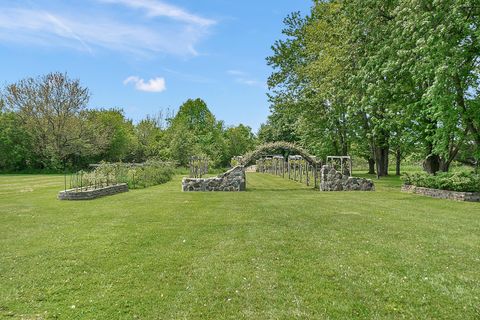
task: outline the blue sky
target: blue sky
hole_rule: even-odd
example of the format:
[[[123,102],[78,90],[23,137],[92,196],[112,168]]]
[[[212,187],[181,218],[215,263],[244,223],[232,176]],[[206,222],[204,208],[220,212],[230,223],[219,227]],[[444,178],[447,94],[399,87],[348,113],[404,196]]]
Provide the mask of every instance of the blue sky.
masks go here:
[[[153,115],[162,109],[176,109],[188,98],[203,98],[218,119],[224,120],[227,125],[246,124],[256,130],[269,114],[266,81],[271,71],[264,60],[270,53],[273,42],[281,37],[282,21],[287,14],[297,10],[307,13],[312,2],[308,0],[243,1],[221,0],[86,0],[57,1],[35,0],[30,1],[0,0],[0,46],[1,80],[4,84],[54,71],[67,72],[71,77],[80,79],[91,91],[90,107],[100,108],[120,107],[124,109],[127,116],[136,122],[148,114]]]

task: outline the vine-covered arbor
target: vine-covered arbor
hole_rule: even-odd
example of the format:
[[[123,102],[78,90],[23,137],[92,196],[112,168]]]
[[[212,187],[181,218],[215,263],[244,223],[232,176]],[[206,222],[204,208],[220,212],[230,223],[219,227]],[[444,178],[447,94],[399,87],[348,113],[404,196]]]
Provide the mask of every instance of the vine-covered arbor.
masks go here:
[[[285,176],[286,163],[285,159],[283,155],[275,155],[273,156],[269,156],[263,157],[257,160],[256,159],[257,172],[268,173],[272,174],[277,175]]]
[[[350,156],[328,156],[327,159],[327,164],[330,165],[335,168],[340,167],[340,172],[343,174],[350,176],[352,175],[353,165],[352,160]]]
[[[288,178],[302,183],[306,183],[308,186],[312,184],[312,179],[316,188],[318,184],[318,173],[322,164],[316,157],[311,155],[304,149],[294,144],[286,142],[276,142],[262,145],[250,152],[239,158],[242,165],[247,166],[256,163],[258,172],[268,173]],[[272,155],[271,154],[279,151],[288,152],[288,158],[278,154]]]
[[[241,157],[241,165],[246,166],[253,164],[257,160],[263,157],[273,154],[277,153],[279,151],[287,151],[291,155],[298,155],[302,157],[305,161],[314,166],[321,167],[321,161],[318,161],[315,156],[310,155],[306,150],[299,146],[293,143],[285,142],[272,142],[274,143],[269,143],[258,146],[255,150],[247,153]]]
[[[279,176],[302,183],[305,183],[308,187],[312,184],[317,188],[318,182],[318,174],[320,167],[316,165],[313,165],[304,160],[303,156],[297,155],[289,155],[287,159],[282,155],[271,156],[263,157],[257,160],[256,161],[256,172],[267,173]]]

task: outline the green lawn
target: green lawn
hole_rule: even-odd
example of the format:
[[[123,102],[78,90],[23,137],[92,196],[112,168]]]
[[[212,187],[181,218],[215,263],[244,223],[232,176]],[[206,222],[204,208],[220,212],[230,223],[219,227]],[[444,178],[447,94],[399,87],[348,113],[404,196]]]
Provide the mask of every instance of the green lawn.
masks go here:
[[[59,202],[55,197],[64,184],[62,176],[0,175],[0,318],[13,319],[340,319],[480,319],[480,204],[453,202],[400,193],[400,181],[396,178],[380,180],[374,193],[322,193],[274,176],[258,174],[248,174],[247,193],[180,193],[180,177],[165,185],[86,202]]]

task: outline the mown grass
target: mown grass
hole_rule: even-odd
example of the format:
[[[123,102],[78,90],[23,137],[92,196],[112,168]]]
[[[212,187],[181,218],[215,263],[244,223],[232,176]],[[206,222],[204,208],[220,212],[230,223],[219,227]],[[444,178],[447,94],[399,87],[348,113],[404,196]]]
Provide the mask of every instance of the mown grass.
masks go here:
[[[322,193],[278,177],[254,173],[248,175],[248,191],[243,193],[180,193],[180,176],[164,185],[86,202],[63,202],[56,200],[56,194],[63,186],[63,176],[0,175],[0,316],[9,319],[348,319],[480,319],[480,204],[437,200],[399,192],[400,180],[394,177],[377,181],[377,191],[372,193]]]

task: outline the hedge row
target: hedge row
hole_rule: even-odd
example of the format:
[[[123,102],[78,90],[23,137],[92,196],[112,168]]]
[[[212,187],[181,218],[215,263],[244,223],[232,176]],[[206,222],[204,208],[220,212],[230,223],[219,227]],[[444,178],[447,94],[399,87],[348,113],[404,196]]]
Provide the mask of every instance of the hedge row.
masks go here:
[[[480,192],[480,174],[476,174],[464,172],[459,172],[457,173],[439,173],[436,175],[432,175],[425,173],[405,174],[401,177],[405,185],[413,185],[419,187],[438,189],[462,192]]]

